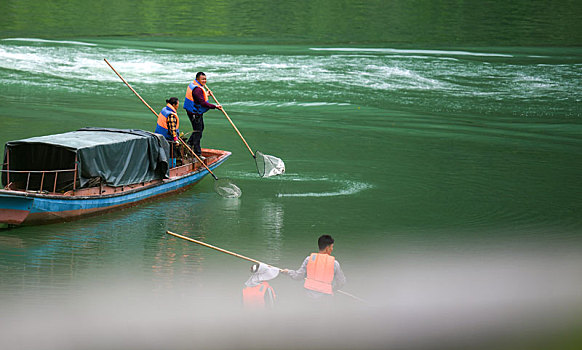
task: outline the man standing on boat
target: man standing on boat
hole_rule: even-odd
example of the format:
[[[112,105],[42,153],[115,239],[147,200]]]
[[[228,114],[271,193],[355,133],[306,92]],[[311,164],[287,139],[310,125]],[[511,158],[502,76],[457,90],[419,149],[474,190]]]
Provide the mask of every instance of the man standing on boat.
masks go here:
[[[208,96],[204,88],[207,80],[205,73],[201,72],[198,72],[195,79],[187,88],[184,104],[183,108],[187,110],[187,114],[192,124],[193,132],[188,141],[188,143],[193,149],[198,156],[201,156],[201,149],[200,142],[204,128],[203,114],[210,109],[218,109],[222,110],[222,106],[219,104],[215,105],[208,102]]]
[[[170,167],[176,167],[176,158],[179,152],[177,147],[179,134],[179,119],[177,113],[177,109],[179,106],[179,101],[177,97],[172,97],[166,101],[167,105],[162,109],[158,116],[157,124],[155,132],[164,136],[171,146],[170,157],[171,162]]]
[[[334,295],[333,291],[341,288],[346,284],[346,279],[338,261],[331,255],[334,244],[334,239],[329,235],[321,235],[318,240],[319,252],[306,257],[299,269],[297,271],[285,269],[280,272],[288,275],[295,280],[305,279],[304,287],[308,296],[314,299],[319,299]]]

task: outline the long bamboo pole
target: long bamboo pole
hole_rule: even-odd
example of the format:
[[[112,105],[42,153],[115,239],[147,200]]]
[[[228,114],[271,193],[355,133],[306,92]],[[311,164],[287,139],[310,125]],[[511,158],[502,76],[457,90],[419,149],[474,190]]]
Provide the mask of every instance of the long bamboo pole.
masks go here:
[[[244,138],[241,133],[232,121],[231,119],[226,112],[223,107],[221,110],[224,114],[237,133],[244,143],[253,157],[253,158],[257,158],[256,157],[254,153]],[[205,85],[206,88],[216,103],[220,105],[220,104],[213,93],[207,85]]]
[[[158,114],[151,107],[131,86],[115,69],[108,61],[107,59],[103,59],[115,73],[138,98],[142,101],[157,118]],[[206,169],[213,177],[216,181],[218,179],[205,163],[202,160],[185,142],[178,137],[179,142],[189,150]]]
[[[131,86],[115,69],[108,61],[107,59],[103,59],[116,74],[126,85],[141,101],[145,104],[156,117],[158,116],[158,112],[157,114],[144,99],[134,90]]]
[[[217,176],[213,173],[200,157],[189,147],[187,143],[186,143],[179,137],[178,136],[178,141],[192,154],[196,157],[199,162],[203,165],[212,176],[215,180],[218,180]]]
[[[201,241],[172,232],[168,230],[166,233],[173,236],[183,239],[187,241],[193,242],[198,244],[233,256],[252,262],[256,263],[260,263],[276,268],[280,270],[284,270],[283,269],[267,264],[261,262],[255,259],[247,257],[243,255],[229,251],[225,249],[217,247]],[[341,290],[336,290],[337,292],[362,302],[366,301],[352,294],[345,292]]]
[[[179,234],[171,232],[172,231],[166,231],[166,233],[185,240],[196,243],[203,246],[234,256],[251,262],[258,263],[262,263],[262,262],[230,251],[211,245]],[[282,269],[275,267],[276,268],[280,270],[282,270]],[[269,264],[264,264],[267,265]]]

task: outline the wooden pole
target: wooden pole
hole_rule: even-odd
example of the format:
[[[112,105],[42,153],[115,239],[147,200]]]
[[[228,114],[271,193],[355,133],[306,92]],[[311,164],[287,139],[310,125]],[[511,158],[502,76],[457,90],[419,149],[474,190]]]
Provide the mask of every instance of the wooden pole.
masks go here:
[[[115,69],[108,61],[107,59],[103,59],[116,74],[126,85],[149,109],[156,117],[157,119],[158,114],[150,106],[131,86]],[[214,178],[215,180],[219,180],[218,179],[209,168],[191,148],[178,137],[179,142],[189,150]]]
[[[232,121],[226,112],[223,107],[222,109],[221,109],[224,114],[237,133],[244,143],[253,157],[253,158],[257,158],[256,157],[254,153],[238,129]],[[216,103],[220,105],[218,101],[215,96],[207,85],[205,85],[206,88]]]
[[[6,165],[7,173],[6,171],[7,177],[7,188],[10,184],[10,155],[9,157],[10,152],[9,148],[7,148],[6,153],[6,157],[7,161]]]
[[[230,255],[252,262],[261,264],[261,262],[255,259],[250,258],[227,250],[222,248],[217,247],[188,237],[169,231],[166,231],[167,234],[195,243]],[[364,302],[364,300],[349,293],[345,292],[341,290],[335,290],[339,293],[347,296],[359,301]],[[280,270],[284,270],[283,269],[270,265],[264,263],[263,264],[276,268]]]
[[[178,137],[178,141],[193,155],[197,158],[197,159],[206,169],[212,176],[215,180],[218,180],[217,176],[213,173],[200,157],[183,141],[180,137]]]
[[[55,172],[55,176],[54,183],[53,193],[56,193],[57,180],[58,176],[58,172]]]
[[[251,262],[258,263],[262,263],[259,261],[242,255],[220,248],[203,242],[175,233],[174,233],[170,231],[166,231],[166,233],[185,240],[196,243],[203,246],[234,256]],[[277,269],[281,270],[280,268]]]
[[[119,74],[107,60],[108,59],[103,59],[116,74],[126,85],[150,110],[156,117],[156,119],[158,115],[141,96],[137,93],[125,79]]]
[[[75,154],[75,161],[74,180],[74,184],[73,191],[77,190],[76,189],[76,184],[77,168],[77,163],[78,161],[77,154]]]

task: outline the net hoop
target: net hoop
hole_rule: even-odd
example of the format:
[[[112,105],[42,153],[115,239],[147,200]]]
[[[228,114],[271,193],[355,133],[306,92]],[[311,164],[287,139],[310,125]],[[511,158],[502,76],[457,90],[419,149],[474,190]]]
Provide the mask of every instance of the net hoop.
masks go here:
[[[258,175],[263,178],[279,175],[285,174],[285,165],[282,159],[275,157],[271,155],[266,155],[261,152],[257,150],[255,153],[255,159]]]
[[[243,194],[239,187],[234,184],[231,179],[225,178],[220,178],[215,181],[214,188],[217,193],[221,196],[225,198],[238,198]]]

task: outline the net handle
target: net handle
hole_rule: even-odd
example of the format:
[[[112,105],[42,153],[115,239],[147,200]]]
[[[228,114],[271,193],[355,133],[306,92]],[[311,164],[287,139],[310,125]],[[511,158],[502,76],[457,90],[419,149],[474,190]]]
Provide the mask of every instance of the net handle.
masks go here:
[[[253,157],[254,158],[256,158],[255,153],[253,153],[253,152],[248,144],[238,129],[232,121],[225,110],[224,111],[224,107],[222,107],[221,110],[224,114],[239,136],[242,140]],[[203,86],[205,87],[216,103],[216,104],[220,105],[220,104],[213,93],[207,85]]]
[[[158,115],[153,109],[132,87],[115,69],[109,62],[107,59],[103,59],[107,64],[125,84],[146,106],[157,118]],[[218,179],[205,163],[200,158],[179,136],[177,141],[181,142],[184,147],[191,152],[213,177],[216,181]]]
[[[169,231],[165,233],[182,239],[188,241],[210,248],[229,255],[255,263],[262,264],[272,267],[281,271],[288,271],[272,265],[263,263],[255,259],[224,249],[201,241]],[[361,302],[365,302],[366,301],[352,294],[345,292],[341,290],[335,290],[338,292]]]

